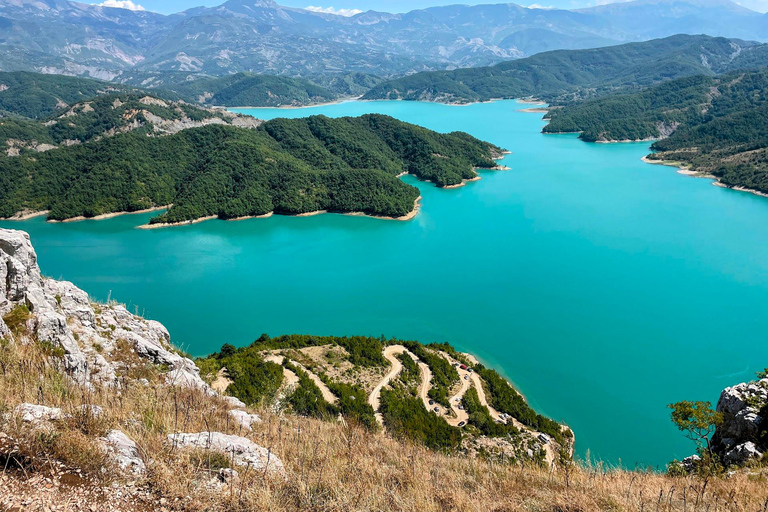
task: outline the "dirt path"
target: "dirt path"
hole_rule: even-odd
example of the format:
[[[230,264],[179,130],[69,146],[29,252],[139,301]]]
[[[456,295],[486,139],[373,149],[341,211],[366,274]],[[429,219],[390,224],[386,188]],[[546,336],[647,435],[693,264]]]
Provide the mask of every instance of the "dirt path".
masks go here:
[[[233,381],[229,378],[226,367],[222,367],[216,375],[216,379],[211,383],[211,388],[218,393],[223,395],[228,387]]]
[[[391,370],[387,373],[381,381],[377,384],[369,395],[368,402],[375,412],[375,416],[379,424],[383,424],[383,418],[379,411],[381,390],[400,374],[403,368],[402,362],[395,356],[405,353],[409,355],[418,365],[421,371],[421,382],[419,388],[419,394],[426,408],[430,410],[429,400],[427,395],[430,388],[431,372],[426,364],[418,360],[416,356],[408,350],[403,345],[391,345],[384,348],[383,353],[384,358],[388,360],[392,366]]]
[[[282,368],[284,377],[283,386],[287,388],[298,384],[299,380],[298,376],[292,371],[284,367]],[[270,362],[280,365],[282,365],[285,356],[275,355],[270,355],[266,357],[265,356],[264,360]]]
[[[430,369],[428,365],[424,362],[418,361],[418,365],[420,369],[421,373],[421,382],[419,388],[419,396],[422,400],[424,405],[427,410],[432,410],[433,406],[430,407],[428,394],[431,387],[432,374]]]

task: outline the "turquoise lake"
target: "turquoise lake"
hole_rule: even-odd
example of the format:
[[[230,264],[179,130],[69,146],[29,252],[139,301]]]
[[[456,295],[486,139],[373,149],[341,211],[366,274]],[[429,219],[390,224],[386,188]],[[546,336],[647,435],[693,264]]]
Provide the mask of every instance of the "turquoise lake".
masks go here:
[[[615,464],[661,466],[669,460],[689,455],[693,448],[671,424],[666,404],[683,399],[716,401],[722,388],[751,378],[768,364],[768,199],[712,186],[710,180],[686,178],[671,168],[641,163],[649,144],[587,144],[570,135],[543,135],[541,114],[521,113],[518,102],[507,101],[460,107],[410,102],[353,102],[295,110],[247,109],[259,118],[321,114],[334,116],[381,112],[440,131],[463,130],[513,151],[502,162],[512,170],[482,172],[482,180],[449,191],[406,177],[423,195],[421,214],[407,222],[337,215],[204,222],[188,226],[151,230],[134,229],[154,214],[126,215],[107,220],[51,224],[40,218],[0,225],[29,231],[45,275],[72,281],[98,299],[113,298],[169,327],[174,342],[196,356],[215,351],[225,342],[244,346],[263,333],[361,334],[450,343],[474,354],[512,380],[538,411],[570,424],[576,432],[577,451]]]

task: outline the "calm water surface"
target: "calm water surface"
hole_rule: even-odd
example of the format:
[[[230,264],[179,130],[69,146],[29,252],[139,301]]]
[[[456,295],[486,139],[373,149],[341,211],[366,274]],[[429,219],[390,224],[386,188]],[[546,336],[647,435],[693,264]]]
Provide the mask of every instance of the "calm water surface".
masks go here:
[[[108,220],[50,224],[38,219],[1,225],[30,231],[44,274],[73,281],[100,300],[110,296],[167,325],[175,342],[197,356],[211,352],[226,342],[244,346],[262,333],[366,334],[451,343],[476,355],[511,378],[538,411],[569,423],[577,434],[577,451],[627,466],[660,465],[693,450],[671,424],[666,404],[683,399],[716,400],[720,389],[749,378],[768,364],[768,228],[768,199],[711,186],[709,180],[686,178],[666,167],[642,164],[648,143],[603,145],[582,143],[574,135],[542,135],[540,114],[518,113],[519,103],[507,101],[462,107],[406,102],[355,102],[296,110],[250,109],[246,112],[262,118],[320,113],[333,116],[380,112],[442,131],[463,130],[514,151],[503,162],[511,171],[482,173],[483,179],[456,190],[441,190],[406,176],[423,193],[422,212],[410,223],[336,215],[299,218],[277,216],[237,222],[209,221],[189,226],[147,231],[132,228],[149,220],[150,214],[127,215]]]

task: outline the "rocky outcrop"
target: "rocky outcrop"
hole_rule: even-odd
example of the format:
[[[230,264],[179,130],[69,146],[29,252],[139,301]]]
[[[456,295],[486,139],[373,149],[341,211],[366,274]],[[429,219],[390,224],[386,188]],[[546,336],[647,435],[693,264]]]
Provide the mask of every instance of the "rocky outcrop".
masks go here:
[[[104,385],[120,385],[120,377],[138,362],[155,365],[170,385],[197,387],[213,394],[209,386],[200,378],[198,369],[193,361],[177,353],[170,343],[170,335],[162,324],[132,314],[122,305],[113,303],[105,304],[93,304],[86,293],[69,282],[52,280],[42,277],[28,233],[0,228],[0,317],[4,317],[15,310],[23,310],[28,317],[24,331],[14,334],[5,322],[0,322],[0,336],[22,343],[34,340],[61,350],[65,369],[72,379],[85,386]]]
[[[717,404],[716,409],[723,417],[723,422],[718,427],[712,440],[713,449],[720,455],[724,463],[731,465],[743,465],[749,461],[761,458],[768,447],[764,444],[766,440],[761,438],[761,431],[766,429],[768,421],[764,418],[768,404],[768,377],[757,381],[739,384],[723,390]]]
[[[137,445],[126,434],[119,430],[112,430],[102,440],[108,453],[111,455],[114,461],[120,469],[127,473],[137,475],[143,475],[146,470],[145,464],[139,453]]]
[[[214,432],[200,432],[198,433],[181,433],[168,435],[168,441],[174,448],[189,449],[200,449],[216,451],[230,456],[236,465],[247,466],[252,469],[284,474],[283,462],[266,448],[262,447],[243,437]]]
[[[60,408],[54,408],[35,404],[23,403],[14,408],[13,413],[23,421],[23,422],[35,425],[43,424],[61,420],[64,416]]]

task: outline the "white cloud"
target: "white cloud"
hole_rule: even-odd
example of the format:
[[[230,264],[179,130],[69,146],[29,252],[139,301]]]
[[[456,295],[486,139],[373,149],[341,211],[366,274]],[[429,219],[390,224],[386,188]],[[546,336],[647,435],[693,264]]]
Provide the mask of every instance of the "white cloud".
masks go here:
[[[347,9],[343,8],[338,10],[331,6],[330,7],[309,6],[305,9],[310,11],[329,14],[342,16],[349,17],[362,13],[364,11],[357,9]]]
[[[118,8],[131,10],[134,11],[143,11],[146,9],[140,5],[135,3],[131,0],[105,0],[105,1],[96,5],[104,7]]]
[[[539,4],[535,3],[527,6],[524,6],[530,9],[540,9],[551,10],[556,8],[553,6],[546,6]]]

